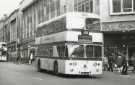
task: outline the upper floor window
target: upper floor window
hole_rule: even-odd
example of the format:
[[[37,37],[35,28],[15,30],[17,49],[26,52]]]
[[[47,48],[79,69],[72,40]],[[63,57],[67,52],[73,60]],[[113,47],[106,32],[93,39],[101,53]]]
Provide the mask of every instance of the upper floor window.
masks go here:
[[[93,0],[74,0],[74,11],[85,12],[91,12],[92,14],[93,10]]]
[[[131,13],[135,12],[135,0],[111,0],[111,7],[112,5],[111,9],[112,7],[111,13],[115,13],[113,14],[118,13]]]

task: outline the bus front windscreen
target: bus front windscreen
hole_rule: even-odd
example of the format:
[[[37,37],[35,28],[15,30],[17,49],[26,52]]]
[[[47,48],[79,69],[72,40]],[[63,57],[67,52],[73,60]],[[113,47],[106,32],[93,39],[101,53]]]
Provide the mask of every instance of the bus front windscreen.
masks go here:
[[[67,52],[69,52],[69,56],[73,58],[101,58],[102,54],[102,51],[101,46],[89,45],[69,45],[68,47],[69,51]]]
[[[87,58],[101,58],[102,54],[102,51],[101,46],[88,45],[86,47],[86,54]]]
[[[83,58],[84,56],[84,49],[83,45],[73,45],[73,46],[69,48],[70,56],[73,58]]]

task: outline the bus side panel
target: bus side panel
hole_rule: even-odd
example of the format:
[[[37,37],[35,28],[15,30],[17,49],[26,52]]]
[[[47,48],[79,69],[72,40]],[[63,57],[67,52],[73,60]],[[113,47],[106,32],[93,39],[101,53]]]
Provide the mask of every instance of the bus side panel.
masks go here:
[[[58,73],[66,74],[65,73],[65,61],[67,60],[58,60],[45,58],[40,58],[41,65],[41,69],[44,69],[49,71],[53,71],[54,69],[54,62],[57,61],[58,65]]]
[[[41,60],[41,68],[49,71],[53,71],[53,69],[54,59],[43,58],[39,59]]]
[[[58,65],[58,73],[66,74],[65,73],[65,60],[58,60],[46,58],[40,58],[41,64],[41,69],[44,69],[49,71],[53,71],[54,69],[54,62],[57,61]]]
[[[66,60],[58,60],[58,64],[59,66],[58,67],[59,71],[57,72],[64,74],[65,74],[65,64]]]

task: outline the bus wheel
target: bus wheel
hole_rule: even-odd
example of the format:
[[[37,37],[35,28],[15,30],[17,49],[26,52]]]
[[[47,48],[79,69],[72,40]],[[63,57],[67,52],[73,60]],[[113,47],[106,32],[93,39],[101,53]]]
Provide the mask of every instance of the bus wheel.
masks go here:
[[[58,63],[56,61],[54,64],[54,74],[58,74]]]
[[[41,69],[40,64],[41,66],[40,60],[38,60],[37,65],[37,71],[40,72],[41,72]]]

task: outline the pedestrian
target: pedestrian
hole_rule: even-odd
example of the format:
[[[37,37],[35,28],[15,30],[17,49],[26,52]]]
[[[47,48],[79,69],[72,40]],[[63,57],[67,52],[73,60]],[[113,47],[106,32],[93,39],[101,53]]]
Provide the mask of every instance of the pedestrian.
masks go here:
[[[23,54],[21,52],[20,57],[20,62],[23,63]]]
[[[7,51],[7,61],[9,61],[9,53]]]
[[[128,68],[128,63],[125,56],[123,56],[122,65],[122,70],[121,74],[123,75],[127,75],[128,73],[127,74]]]
[[[30,54],[29,64],[32,64],[33,58],[33,53]]]
[[[107,57],[103,57],[103,70],[106,71],[108,70],[108,58]]]
[[[117,68],[120,73],[122,70],[122,63],[123,59],[121,55],[118,55],[117,59],[116,60]]]
[[[17,64],[21,63],[20,62],[20,56],[17,56],[16,61]]]
[[[112,55],[108,57],[108,66],[109,64],[108,71],[114,72],[113,71],[113,56]]]

